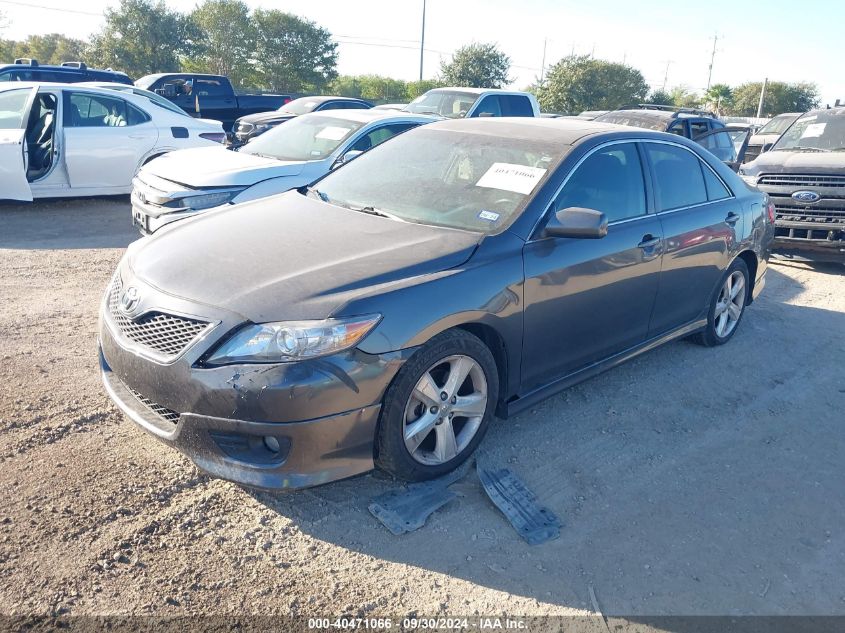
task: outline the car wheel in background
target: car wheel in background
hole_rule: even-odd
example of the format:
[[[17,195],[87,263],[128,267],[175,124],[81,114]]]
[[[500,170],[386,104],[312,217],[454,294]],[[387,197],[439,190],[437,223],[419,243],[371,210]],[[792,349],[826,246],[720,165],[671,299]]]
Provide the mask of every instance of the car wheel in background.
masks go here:
[[[435,337],[427,343],[406,362],[386,392],[379,420],[376,464],[382,469],[402,479],[416,481],[432,478],[453,470],[470,456],[482,439],[493,416],[499,389],[497,367],[490,351],[482,341],[473,335],[460,330],[450,330]]]
[[[706,346],[714,346],[723,344],[730,340],[737,330],[745,311],[750,289],[749,273],[746,263],[740,258],[736,258],[723,276],[712,300],[708,314],[707,324],[704,330],[692,338],[697,342]]]

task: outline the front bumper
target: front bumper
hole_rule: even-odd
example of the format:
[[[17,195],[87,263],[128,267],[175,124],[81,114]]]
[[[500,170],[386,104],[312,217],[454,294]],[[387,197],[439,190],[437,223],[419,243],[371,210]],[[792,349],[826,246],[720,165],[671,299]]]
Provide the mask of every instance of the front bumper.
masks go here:
[[[780,257],[801,261],[809,261],[839,263],[845,263],[845,225],[833,228],[810,223],[788,222],[776,222],[776,233],[772,247],[773,254]]]
[[[375,432],[385,390],[413,349],[377,355],[352,350],[336,355],[294,363],[229,365],[220,367],[204,367],[201,359],[226,333],[243,323],[243,317],[206,306],[188,306],[185,300],[162,293],[135,277],[125,281],[140,290],[142,315],[151,310],[178,315],[193,315],[199,308],[210,325],[180,353],[163,358],[129,338],[112,316],[108,292],[102,305],[99,332],[99,358],[103,383],[110,397],[127,416],[153,436],[188,456],[198,467],[209,474],[255,488],[275,489],[313,486],[363,473],[373,468]]]

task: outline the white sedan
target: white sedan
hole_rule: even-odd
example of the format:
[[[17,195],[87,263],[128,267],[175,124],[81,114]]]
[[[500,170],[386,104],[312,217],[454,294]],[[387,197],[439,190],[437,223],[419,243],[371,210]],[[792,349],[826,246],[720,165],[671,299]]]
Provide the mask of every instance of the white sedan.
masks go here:
[[[221,144],[226,138],[220,122],[197,119],[165,107],[145,94],[89,85],[30,82],[0,83],[0,199],[31,201],[35,198],[126,194],[131,192],[131,182],[140,167],[150,160],[172,150]]]
[[[169,223],[194,216],[215,207],[243,202],[280,193],[310,184],[344,162],[404,131],[438,119],[425,115],[375,109],[369,110],[332,110],[300,115],[292,120],[272,129],[234,150],[221,147],[194,149],[171,153],[144,166],[135,179],[132,200],[133,221],[143,234],[150,234]]]

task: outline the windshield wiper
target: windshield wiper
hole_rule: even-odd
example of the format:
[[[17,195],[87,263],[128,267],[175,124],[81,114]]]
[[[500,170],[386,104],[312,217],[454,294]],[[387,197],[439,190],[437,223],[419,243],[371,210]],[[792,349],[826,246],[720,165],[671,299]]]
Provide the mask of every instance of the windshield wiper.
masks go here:
[[[309,194],[316,195],[321,200],[325,202],[329,202],[329,196],[323,192],[319,191],[316,187],[312,187],[308,186],[310,187],[306,187],[306,192]]]
[[[372,206],[356,207],[349,205],[340,205],[354,211],[376,216],[383,217],[398,221],[405,222],[403,218]]]

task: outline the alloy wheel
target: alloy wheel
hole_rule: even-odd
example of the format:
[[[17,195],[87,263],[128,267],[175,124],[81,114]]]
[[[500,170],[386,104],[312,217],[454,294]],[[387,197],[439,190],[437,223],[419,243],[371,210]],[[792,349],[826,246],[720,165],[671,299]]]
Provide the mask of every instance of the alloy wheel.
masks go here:
[[[716,333],[721,339],[729,336],[739,321],[743,311],[746,299],[746,288],[745,275],[740,271],[736,269],[726,280],[721,289],[714,311],[714,324]]]
[[[468,445],[479,430],[487,408],[488,392],[487,380],[480,364],[467,355],[453,355],[440,360],[423,373],[413,390],[405,407],[403,436],[406,448],[415,461],[427,465],[440,465],[453,459]]]

